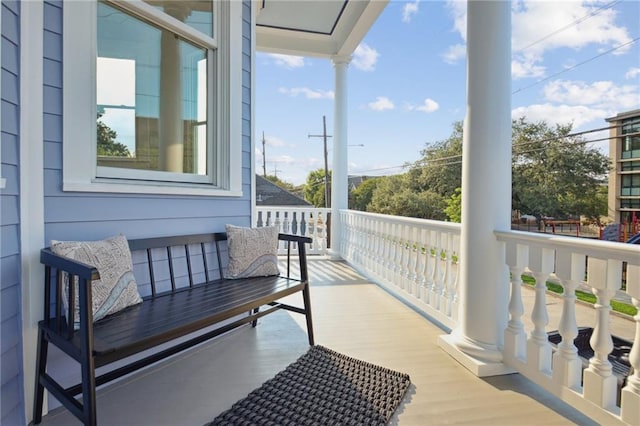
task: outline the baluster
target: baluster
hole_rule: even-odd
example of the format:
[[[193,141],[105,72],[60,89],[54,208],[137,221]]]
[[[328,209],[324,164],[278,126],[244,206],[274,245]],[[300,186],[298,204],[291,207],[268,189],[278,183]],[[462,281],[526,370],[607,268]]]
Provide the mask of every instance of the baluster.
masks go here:
[[[452,266],[454,270],[454,279],[452,284],[453,292],[452,308],[451,311],[450,318],[457,322],[458,316],[458,310],[459,302],[458,287],[460,272],[460,267],[459,269],[460,261],[459,257],[460,237],[456,233],[453,237],[454,257],[455,255],[454,263]]]
[[[402,266],[403,244],[401,236],[401,224],[393,224],[393,236],[395,253],[394,264],[394,269],[393,282],[395,286],[402,287]]]
[[[589,361],[589,365],[584,372],[584,397],[588,400],[605,409],[614,409],[616,404],[617,388],[617,379],[612,372],[612,366],[607,356],[614,350],[609,325],[609,320],[611,308],[610,301],[621,284],[622,274],[621,261],[599,259],[590,257],[588,261],[588,271],[587,280],[597,298],[595,306],[596,312],[596,321],[590,341],[591,346],[595,354]]]
[[[434,309],[439,310],[442,289],[441,258],[441,235],[439,231],[433,231],[431,235],[436,237],[432,240],[434,250],[433,254],[434,260],[433,259],[432,282],[430,300],[430,304]]]
[[[289,212],[283,212],[284,217],[282,223],[282,233],[290,233],[290,223],[288,215],[289,215]]]
[[[390,231],[390,225],[386,219],[383,223],[384,252],[383,256],[384,260],[384,282],[391,283],[392,254],[392,249]]]
[[[403,244],[402,273],[402,287],[407,293],[411,293],[411,278],[410,280],[411,272],[411,260],[413,247],[412,246],[412,241],[410,237],[410,230],[409,226],[405,225],[401,225],[401,232]]]
[[[258,211],[257,220],[257,224],[256,222],[257,227],[262,227],[264,223],[263,220],[262,215],[263,217],[263,211]]]
[[[536,282],[535,287],[535,301],[531,318],[534,325],[534,329],[531,334],[527,342],[527,362],[539,371],[547,375],[551,375],[551,359],[552,349],[545,329],[548,323],[548,315],[546,307],[546,281],[553,270],[554,258],[554,250],[552,249],[537,247],[530,247],[530,266]]]
[[[511,278],[511,291],[508,309],[510,318],[505,333],[505,352],[507,357],[520,360],[524,362],[526,354],[526,334],[523,323],[521,319],[524,313],[521,290],[522,282],[522,275],[529,255],[528,246],[519,244],[512,242],[508,242],[506,248],[506,262],[510,272]]]
[[[266,214],[267,215],[266,222],[265,226],[271,226],[272,224],[272,213],[271,211],[267,211]]]
[[[375,272],[376,264],[375,237],[375,233],[374,230],[375,222],[370,218],[366,218],[367,242],[367,254],[368,270]]]
[[[576,298],[575,291],[580,282],[585,278],[585,264],[586,256],[578,253],[573,253],[567,249],[558,249],[556,255],[556,275],[560,280],[563,287],[563,307],[560,322],[558,329],[562,339],[553,357],[553,378],[559,384],[576,390],[580,388],[582,377],[582,363],[578,355],[578,351],[573,340],[578,336],[578,332],[575,309]]]
[[[453,298],[452,256],[453,250],[453,235],[448,233],[446,235],[446,251],[444,279],[443,281],[444,285],[443,290],[443,298],[444,306],[441,305],[441,309],[445,314],[450,318]]]
[[[640,424],[640,266],[628,264],[627,269],[627,292],[632,298],[632,302],[638,312],[634,317],[635,323],[635,336],[633,345],[629,355],[629,362],[633,369],[633,374],[628,377],[626,386],[623,388],[621,398],[621,417],[627,424],[636,425]]]
[[[423,273],[424,269],[424,254],[423,233],[424,231],[421,227],[416,230],[416,249],[415,278],[414,284],[415,288],[415,295],[419,300],[423,300],[423,289],[425,281]]]
[[[431,289],[433,284],[432,279],[432,275],[431,236],[431,231],[427,229],[423,230],[424,250],[424,261],[423,270],[422,274],[423,278],[422,299],[425,304],[429,304],[431,299]]]
[[[378,279],[380,278],[381,274],[382,254],[381,250],[380,227],[380,221],[376,219],[372,219],[373,235],[373,270],[374,276]]]
[[[291,227],[291,231],[293,235],[301,235],[298,221],[299,219],[299,212],[297,211],[293,211],[292,214]]]

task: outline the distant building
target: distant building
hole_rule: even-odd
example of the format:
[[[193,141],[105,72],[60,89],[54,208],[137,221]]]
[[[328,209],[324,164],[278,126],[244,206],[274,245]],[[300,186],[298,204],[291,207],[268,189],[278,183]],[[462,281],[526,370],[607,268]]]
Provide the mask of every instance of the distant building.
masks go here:
[[[640,109],[622,113],[605,120],[611,124],[609,153],[612,165],[609,177],[608,206],[609,217],[612,221],[626,226],[626,233],[634,233],[640,221]]]
[[[311,206],[311,204],[300,197],[284,189],[265,178],[259,175],[256,175],[256,206]]]

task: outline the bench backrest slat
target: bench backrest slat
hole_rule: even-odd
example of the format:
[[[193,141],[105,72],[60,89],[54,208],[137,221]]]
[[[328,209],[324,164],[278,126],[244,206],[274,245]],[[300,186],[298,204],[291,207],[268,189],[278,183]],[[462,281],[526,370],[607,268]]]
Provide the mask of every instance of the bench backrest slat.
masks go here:
[[[209,276],[208,264],[206,256],[205,245],[205,244],[201,242],[200,244],[201,250],[201,256],[202,254],[204,268],[205,276],[206,281],[209,282],[210,281]]]
[[[155,278],[154,276],[153,261],[151,248],[147,248],[146,250],[147,254],[147,261],[149,272],[152,297],[156,296]]]
[[[194,284],[192,267],[191,266],[191,262],[189,246],[188,244],[185,244],[185,251],[187,266],[189,282],[189,287],[193,287]]]
[[[170,245],[166,247],[168,261],[170,277],[172,291],[175,291],[176,289],[175,277],[174,270],[173,259]],[[155,286],[155,283],[151,284]]]

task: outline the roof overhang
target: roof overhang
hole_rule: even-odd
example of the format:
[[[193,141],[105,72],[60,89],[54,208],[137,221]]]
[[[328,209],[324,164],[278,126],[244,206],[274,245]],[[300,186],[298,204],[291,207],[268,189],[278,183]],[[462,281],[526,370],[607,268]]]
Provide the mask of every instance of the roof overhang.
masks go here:
[[[256,46],[259,51],[301,56],[328,57],[351,55],[386,6],[389,0],[254,0],[257,8],[256,27]]]

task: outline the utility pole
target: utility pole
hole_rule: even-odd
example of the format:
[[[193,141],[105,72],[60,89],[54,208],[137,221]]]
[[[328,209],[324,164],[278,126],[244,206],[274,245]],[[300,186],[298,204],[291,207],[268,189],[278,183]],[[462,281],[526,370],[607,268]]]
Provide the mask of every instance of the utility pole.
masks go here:
[[[262,143],[263,149],[262,153],[263,157],[263,175],[266,179],[267,175],[266,168],[266,162],[265,139],[264,132],[263,130],[262,137]]]
[[[330,208],[330,189],[328,167],[328,157],[327,138],[332,137],[332,135],[327,135],[326,126],[326,116],[323,115],[323,135],[315,135],[309,134],[308,137],[322,137],[324,142],[324,173],[325,195],[325,207]]]

